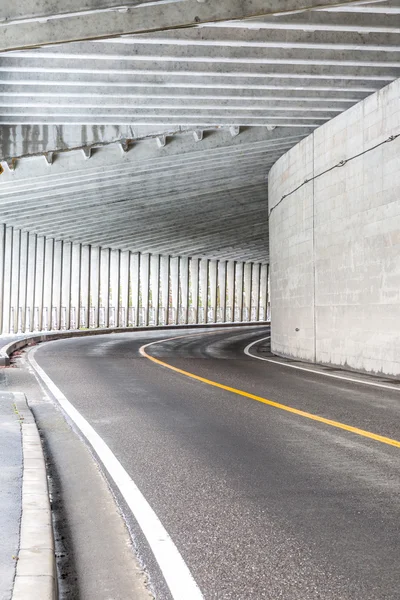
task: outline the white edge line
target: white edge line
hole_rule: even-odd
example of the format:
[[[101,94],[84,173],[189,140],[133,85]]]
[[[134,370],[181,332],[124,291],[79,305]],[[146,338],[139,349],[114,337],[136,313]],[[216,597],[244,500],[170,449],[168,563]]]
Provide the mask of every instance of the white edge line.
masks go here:
[[[129,475],[108,446],[88,422],[68,400],[57,386],[38,364],[32,356],[38,348],[33,348],[28,354],[28,360],[38,377],[46,386],[69,417],[79,429],[91,445],[124,498],[147,540],[174,600],[204,600],[202,593],[173,541],[152,508]]]
[[[358,384],[368,385],[385,389],[394,390],[400,393],[400,387],[393,386],[352,378],[324,372],[296,365],[289,364],[278,360],[261,357],[256,356],[250,352],[251,347],[263,341],[270,339],[271,335],[255,341],[249,344],[244,350],[245,354],[252,358],[264,361],[303,371],[350,382]]]

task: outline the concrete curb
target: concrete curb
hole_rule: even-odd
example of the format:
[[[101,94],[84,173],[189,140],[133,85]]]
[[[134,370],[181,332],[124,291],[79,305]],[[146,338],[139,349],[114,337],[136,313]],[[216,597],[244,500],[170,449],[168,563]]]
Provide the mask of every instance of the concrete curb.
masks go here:
[[[14,393],[15,405],[20,418],[22,438],[23,459],[22,510],[19,553],[13,591],[12,600],[56,600],[58,596],[57,574],[51,509],[48,492],[45,462],[38,430],[33,416],[27,404],[25,394],[21,393]]]
[[[4,346],[0,350],[0,366],[9,366],[11,356],[15,351],[23,348],[31,344],[60,339],[78,337],[133,332],[181,329],[183,330],[201,328],[227,328],[249,326],[247,327],[269,325],[269,322],[257,322],[213,324],[178,325],[174,325],[147,327],[138,327],[103,329],[75,330],[47,332],[28,335],[23,338],[10,343]]]

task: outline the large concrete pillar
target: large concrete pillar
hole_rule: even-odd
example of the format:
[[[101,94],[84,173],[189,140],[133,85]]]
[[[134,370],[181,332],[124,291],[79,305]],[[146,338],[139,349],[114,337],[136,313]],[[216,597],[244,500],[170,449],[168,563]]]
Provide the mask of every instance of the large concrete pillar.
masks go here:
[[[235,318],[234,320],[239,322],[243,321],[243,298],[244,276],[244,267],[243,263],[236,263],[235,276]]]
[[[26,289],[26,308],[24,328],[23,330],[27,332],[32,332],[34,329],[35,301],[36,274],[37,264],[37,238],[36,234],[28,234],[27,255],[27,266]]]
[[[50,238],[45,238],[45,260],[44,283],[43,308],[42,317],[42,323],[43,329],[49,330],[51,327],[53,287],[53,271],[54,239]]]
[[[18,325],[19,306],[20,278],[20,262],[21,240],[21,231],[14,228],[12,251],[12,260],[11,283],[11,329],[13,333],[17,333],[19,328]]]
[[[151,282],[150,280],[151,300],[151,305],[153,316],[151,323],[155,325],[155,326],[159,325],[159,315],[160,293],[160,255],[152,255],[151,258],[150,270],[150,274]]]
[[[174,257],[170,259],[170,285],[171,307],[171,311],[170,320],[171,324],[178,324],[179,308],[179,258]]]
[[[125,251],[121,253],[120,270],[120,278],[121,300],[121,316],[119,325],[122,327],[128,327],[129,321],[130,288],[129,284],[130,266],[130,251]]]
[[[261,265],[260,284],[260,316],[261,320],[266,321],[267,319],[267,313],[268,291],[268,265]]]
[[[61,329],[61,309],[62,287],[62,276],[63,254],[63,242],[55,239],[54,243],[53,266],[53,288],[52,299],[51,322],[51,328],[57,330]]]
[[[227,264],[227,279],[226,308],[226,313],[227,321],[234,322],[235,318],[235,311],[236,307],[235,298],[235,262],[230,260]]]
[[[199,259],[190,259],[189,272],[190,270],[190,280],[189,293],[190,299],[189,312],[190,322],[195,324],[199,322],[198,310],[199,306]]]
[[[82,253],[82,247],[80,243],[75,243],[72,245],[71,264],[71,309],[70,328],[79,328],[80,320],[80,307],[81,285]],[[90,270],[89,268],[86,277],[88,290],[89,290],[90,274]],[[89,292],[88,294],[88,304],[89,302]]]
[[[101,325],[109,328],[109,311],[110,289],[110,249],[107,248],[101,249],[100,276],[101,301],[102,311],[103,312]]]
[[[90,310],[93,312],[92,325],[95,328],[99,327],[99,309],[101,302],[100,276],[101,268],[101,252],[100,248],[91,246],[90,249],[90,260],[89,289],[88,302]],[[85,247],[82,247],[82,253],[83,253]]]
[[[210,298],[210,308],[211,310],[210,321],[216,323],[217,321],[217,295],[218,283],[217,279],[218,275],[217,265],[217,261],[213,260],[209,262],[209,276]]]
[[[6,224],[0,224],[0,334],[3,333],[3,323],[4,301],[4,277],[5,255],[6,231]]]
[[[149,300],[150,278],[150,266],[151,266],[149,254],[142,254],[141,257],[140,280],[141,300],[140,310],[141,314],[140,323],[141,326],[148,326],[149,322]]]
[[[64,242],[63,244],[61,281],[62,279],[61,288],[61,303],[60,328],[65,329],[70,329],[71,296],[72,258],[72,244],[69,242]]]
[[[227,280],[227,261],[218,261],[218,305],[217,312],[218,310],[217,320],[221,322],[226,322],[227,319],[226,310]]]
[[[120,250],[111,250],[110,259],[110,327],[118,327],[120,323]]]
[[[80,281],[80,290],[79,305],[77,309],[77,324],[78,328],[82,327],[89,328],[90,324],[90,298],[91,292],[90,288],[91,278],[91,246],[83,246],[81,250],[81,258]]]
[[[44,326],[43,322],[44,304],[45,273],[45,264],[46,258],[45,254],[46,246],[46,239],[41,236],[36,239],[36,259],[35,280],[34,303],[33,328],[36,331],[43,330]]]
[[[140,268],[141,256],[138,252],[134,254],[131,254],[130,267],[130,278],[131,294],[132,322],[133,326],[138,326],[139,322],[140,289]]]
[[[21,232],[20,243],[19,279],[19,293],[17,319],[17,332],[26,332],[26,326],[30,326],[29,321],[27,324],[27,302],[28,268],[28,254],[29,234],[26,232]]]
[[[209,259],[201,259],[200,264],[200,304],[201,310],[198,311],[201,313],[201,321],[199,318],[199,322],[206,323],[208,322],[208,287],[209,265]]]
[[[167,325],[169,322],[169,282],[170,264],[168,256],[162,256],[160,265],[161,273],[160,271],[161,294],[161,310],[162,314],[161,323]]]
[[[186,325],[189,321],[189,259],[183,256],[180,260],[180,264],[179,268],[180,272],[180,288],[181,292],[179,305],[180,305],[181,318],[179,321]]]
[[[242,320],[247,321],[251,320],[252,293],[252,264],[247,262],[244,266],[244,279],[243,300],[244,308],[243,313]]]
[[[253,321],[260,321],[260,264],[253,264],[252,277],[252,312],[250,320]]]

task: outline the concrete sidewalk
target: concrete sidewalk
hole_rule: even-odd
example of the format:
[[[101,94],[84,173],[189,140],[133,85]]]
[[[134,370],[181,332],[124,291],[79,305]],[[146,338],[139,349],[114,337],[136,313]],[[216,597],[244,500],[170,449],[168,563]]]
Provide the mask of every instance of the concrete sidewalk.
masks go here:
[[[22,508],[22,479],[23,469],[21,429],[18,415],[14,408],[14,394],[6,392],[0,392],[0,533],[0,600],[10,600],[16,571],[16,558],[19,548],[21,512]]]

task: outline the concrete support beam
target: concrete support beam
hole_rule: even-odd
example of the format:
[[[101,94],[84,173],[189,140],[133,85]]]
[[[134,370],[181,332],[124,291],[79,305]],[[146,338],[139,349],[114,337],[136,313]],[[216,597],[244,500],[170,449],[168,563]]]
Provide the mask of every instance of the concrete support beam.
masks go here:
[[[236,308],[235,295],[235,262],[230,260],[227,264],[227,292],[226,296],[227,308],[227,321],[234,322],[235,320],[235,312]]]
[[[178,324],[179,314],[179,291],[180,285],[179,278],[180,280],[179,265],[179,257],[175,257],[170,259],[170,291],[171,303],[170,312],[171,310],[170,319],[170,324]]]
[[[101,304],[101,311],[102,313],[100,319],[101,319],[100,326],[103,324],[104,327],[108,327],[110,322],[110,310],[109,312],[110,304],[110,257],[111,253],[109,248],[105,248],[101,250],[100,273],[100,282]]]
[[[189,320],[189,260],[186,256],[179,259],[180,284],[179,319],[180,324],[188,324]]]
[[[168,256],[161,256],[160,270],[161,298],[161,324],[168,325],[169,323],[169,293],[170,285],[169,287],[170,275],[170,260]]]
[[[195,26],[202,23],[235,20],[278,14],[293,11],[305,11],[311,9],[333,6],[340,4],[358,4],[364,0],[298,0],[222,0],[218,2],[199,2],[195,0],[187,0],[183,2],[142,2],[139,6],[117,7],[114,2],[106,3],[105,9],[98,11],[98,3],[92,2],[92,8],[87,9],[83,15],[75,12],[61,14],[59,5],[42,1],[33,6],[31,5],[25,14],[22,9],[18,10],[18,21],[15,17],[16,10],[5,9],[2,14],[5,24],[0,24],[0,52],[75,41],[97,39],[177,28]],[[23,20],[24,15],[29,15],[29,19]],[[116,9],[111,12],[108,8]]]
[[[199,260],[192,258],[190,261],[190,289],[191,301],[190,305],[191,311],[191,322],[196,323],[198,322],[199,302]]]
[[[259,301],[260,309],[260,320],[267,320],[268,316],[268,265],[261,265],[260,282],[260,297]]]
[[[251,321],[252,292],[252,264],[247,262],[244,266],[244,278],[243,301],[244,306],[243,317],[243,321]]]
[[[92,248],[86,245],[82,247],[81,256],[81,274],[79,284],[76,286],[80,288],[79,303],[76,310],[77,327],[90,328],[91,293],[92,278],[97,277],[97,300],[96,305],[99,306],[99,275],[98,271],[92,275],[91,263],[92,257]]]
[[[35,280],[36,278],[35,287],[34,304],[33,327],[34,331],[43,330],[44,295],[45,283],[46,246],[46,239],[42,236],[37,236],[36,247],[36,257]]]
[[[160,303],[160,255],[151,255],[151,265],[150,269],[151,277],[151,305],[154,312],[154,325],[160,325],[160,317],[159,313]]]
[[[115,327],[120,327],[120,259],[121,261],[120,250],[112,250],[110,254],[110,326]]]
[[[235,270],[235,316],[234,321],[243,321],[243,301],[244,279],[244,267],[243,263],[237,262]]]
[[[208,296],[209,274],[209,259],[201,259],[200,264],[200,277],[199,275],[200,283],[200,298],[198,320],[199,322],[206,323],[208,322]]]
[[[74,243],[76,244],[72,244],[71,269],[71,288],[70,292],[71,300],[70,327],[73,328],[79,328],[80,324],[80,304],[82,271],[82,245]],[[89,268],[85,276],[85,281],[88,291],[87,296],[88,300],[88,304],[90,304],[90,297],[89,293],[90,285],[90,254],[89,257]]]
[[[71,290],[72,268],[72,246],[71,242],[66,242],[63,244],[62,261],[61,291],[60,312],[60,325],[61,329],[70,329],[71,315]]]
[[[141,257],[140,253],[136,253],[131,255],[130,266],[130,283],[132,302],[131,309],[132,307],[132,324],[135,326],[139,326],[140,295],[140,283],[141,261]]]
[[[123,327],[128,327],[129,323],[129,315],[130,293],[130,252],[128,251],[121,252],[120,273],[121,307],[121,314],[119,326]]]
[[[217,316],[218,298],[217,294],[218,288],[218,261],[212,260],[209,263],[209,278],[210,298],[210,302],[211,322],[217,323]]]
[[[90,276],[89,280],[90,282],[88,304],[90,303],[89,310],[93,310],[93,318],[92,327],[98,327],[99,325],[100,287],[101,258],[101,252],[99,247],[90,247]],[[83,252],[85,247],[81,248]]]
[[[226,322],[227,318],[227,261],[218,261],[218,292],[219,316],[221,322]]]

